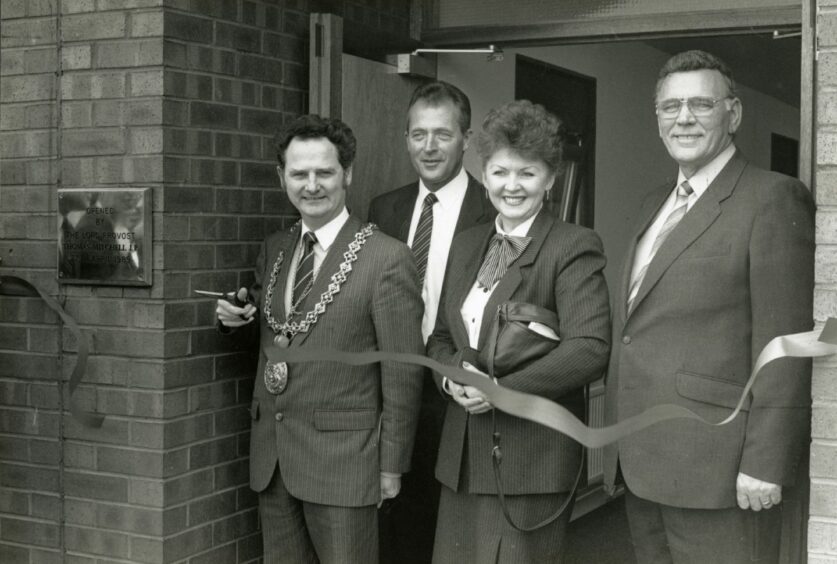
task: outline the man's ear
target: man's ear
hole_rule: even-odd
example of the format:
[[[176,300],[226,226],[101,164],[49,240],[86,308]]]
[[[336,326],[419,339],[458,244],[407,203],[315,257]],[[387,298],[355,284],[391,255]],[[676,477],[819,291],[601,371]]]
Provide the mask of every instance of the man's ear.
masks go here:
[[[284,173],[283,169],[281,165],[277,165],[276,168],[277,174],[279,178],[280,183],[280,187],[284,190],[286,190],[284,179]]]
[[[468,130],[464,132],[463,139],[463,152],[467,151],[470,145],[470,141],[472,136],[472,131],[473,130],[469,129]]]
[[[344,184],[347,189],[350,186],[352,181],[353,165],[351,165],[346,169],[344,171]]]
[[[741,123],[743,115],[743,106],[739,98],[735,97],[730,106],[730,115],[729,134],[732,135],[737,131]]]

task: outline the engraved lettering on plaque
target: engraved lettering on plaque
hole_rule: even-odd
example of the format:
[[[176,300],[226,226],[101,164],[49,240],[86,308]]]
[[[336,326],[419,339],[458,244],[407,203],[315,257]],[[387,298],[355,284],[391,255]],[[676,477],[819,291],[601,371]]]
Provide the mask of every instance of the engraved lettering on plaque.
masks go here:
[[[151,188],[129,188],[125,189],[103,189],[94,191],[85,189],[61,189],[58,193],[58,268],[59,282],[68,283],[137,286],[147,286],[151,284],[151,228],[150,224]]]

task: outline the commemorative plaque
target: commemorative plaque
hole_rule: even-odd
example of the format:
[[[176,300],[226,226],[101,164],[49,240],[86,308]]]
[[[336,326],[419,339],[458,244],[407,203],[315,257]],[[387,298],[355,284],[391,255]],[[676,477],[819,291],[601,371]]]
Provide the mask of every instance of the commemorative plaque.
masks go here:
[[[152,192],[150,188],[96,189],[59,189],[58,194],[58,277],[60,283],[75,284],[129,286],[150,286],[152,275],[151,248],[151,218]]]

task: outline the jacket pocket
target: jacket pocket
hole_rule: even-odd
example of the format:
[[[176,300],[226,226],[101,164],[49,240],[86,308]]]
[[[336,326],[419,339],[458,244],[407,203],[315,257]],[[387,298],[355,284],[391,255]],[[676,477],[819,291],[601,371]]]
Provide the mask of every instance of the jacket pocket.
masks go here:
[[[314,424],[316,429],[320,431],[341,431],[364,430],[375,429],[378,423],[378,416],[377,409],[369,409],[321,410],[315,410],[314,415]]]
[[[254,398],[249,409],[250,415],[252,420],[259,420],[259,400]]]
[[[713,246],[706,245],[694,246],[686,251],[680,256],[684,259],[704,259],[728,256],[731,250],[731,246],[729,240]]]
[[[734,409],[737,405],[745,388],[741,385],[709,376],[686,372],[679,372],[676,377],[676,388],[679,395],[685,398],[704,403]],[[749,396],[743,401],[742,411],[748,411],[751,401]]]

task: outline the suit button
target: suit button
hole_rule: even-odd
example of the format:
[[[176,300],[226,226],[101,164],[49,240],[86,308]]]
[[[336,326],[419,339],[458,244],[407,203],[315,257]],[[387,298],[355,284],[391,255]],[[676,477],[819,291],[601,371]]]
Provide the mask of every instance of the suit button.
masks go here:
[[[632,341],[630,336],[626,335],[622,337],[622,343],[626,345],[630,344],[631,342]]]
[[[275,414],[275,420],[278,421],[282,421],[283,419],[283,414],[280,412]]]

